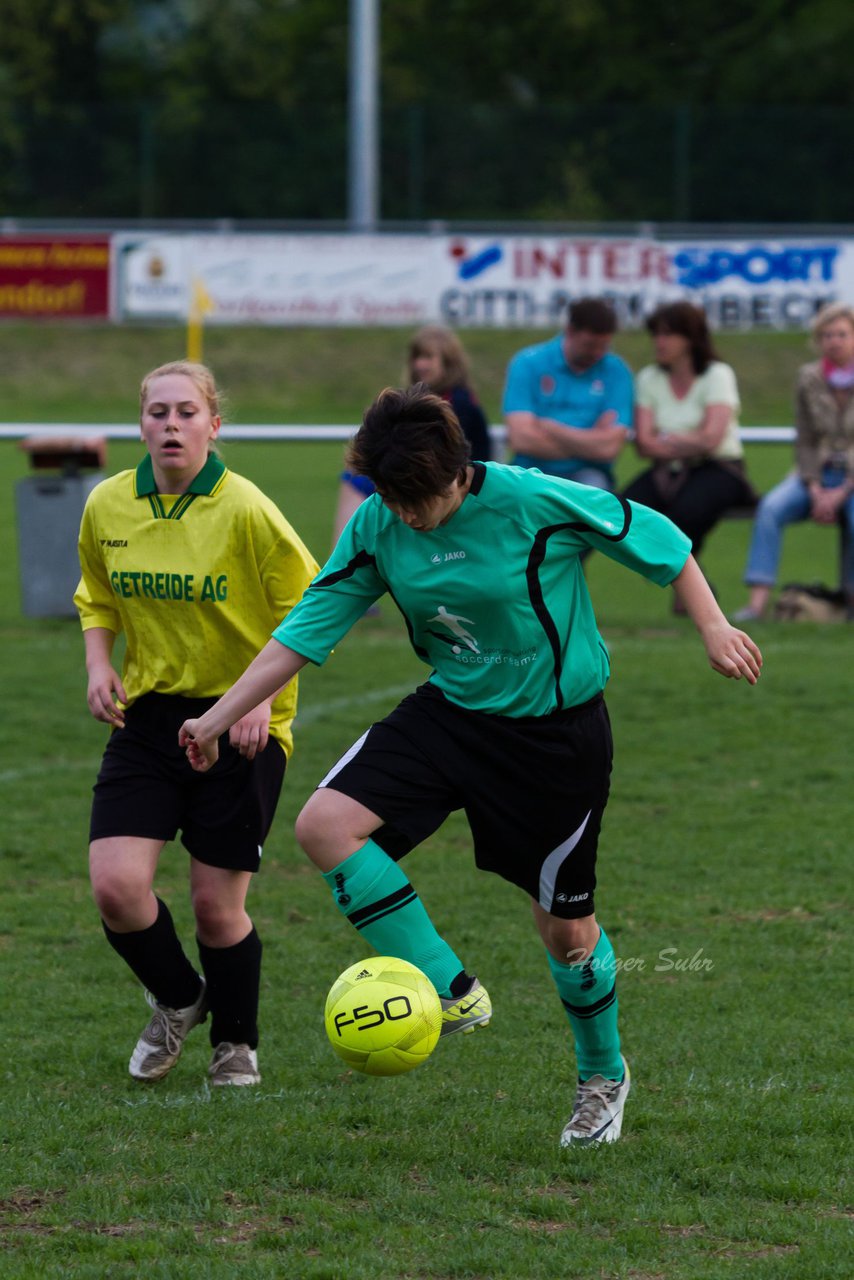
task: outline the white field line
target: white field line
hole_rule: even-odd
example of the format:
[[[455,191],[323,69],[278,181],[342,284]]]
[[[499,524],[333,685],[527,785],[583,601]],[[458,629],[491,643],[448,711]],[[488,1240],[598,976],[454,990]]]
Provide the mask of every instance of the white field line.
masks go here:
[[[304,711],[300,711],[295,724],[298,729],[312,724],[337,712],[401,697],[415,687],[410,683],[364,691],[356,695],[314,703]],[[11,784],[30,778],[46,777],[56,773],[89,772],[94,776],[98,769],[100,760],[95,757],[72,760],[62,758],[45,763],[0,771],[0,785]]]
[[[57,773],[64,773],[82,771],[96,774],[99,764],[99,758],[83,759],[74,760],[60,759],[36,765],[27,766],[19,769],[0,771],[0,785],[17,782],[24,779],[31,778],[47,777]]]
[[[302,727],[312,724],[336,712],[349,710],[361,706],[401,697],[414,690],[415,684],[411,681],[406,684],[402,684],[364,691],[354,695],[311,704],[305,711],[300,709],[294,723],[297,731]]]

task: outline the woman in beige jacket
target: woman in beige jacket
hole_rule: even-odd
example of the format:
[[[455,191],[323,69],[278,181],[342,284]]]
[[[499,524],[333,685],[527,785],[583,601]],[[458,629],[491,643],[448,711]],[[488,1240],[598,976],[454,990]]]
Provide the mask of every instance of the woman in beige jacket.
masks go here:
[[[735,622],[759,621],[765,612],[777,576],[784,526],[810,518],[821,525],[844,524],[842,582],[850,611],[854,606],[854,555],[851,532],[854,521],[854,308],[843,304],[829,304],[817,314],[811,327],[821,358],[803,366],[799,371],[796,396],[796,469],[762,499],[757,511],[744,579],[750,589],[748,603],[733,616]]]

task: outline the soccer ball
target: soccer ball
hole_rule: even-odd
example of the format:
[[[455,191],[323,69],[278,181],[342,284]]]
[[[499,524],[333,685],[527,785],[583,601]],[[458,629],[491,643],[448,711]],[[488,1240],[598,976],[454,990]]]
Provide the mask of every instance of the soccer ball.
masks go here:
[[[340,975],[329,992],[325,1008],[326,1031],[335,1051],[349,1066],[368,1075],[389,1076],[407,1072],[425,1061],[438,1041],[442,1022],[442,1005],[436,989],[423,972],[405,960],[393,957],[373,957],[351,966]]]

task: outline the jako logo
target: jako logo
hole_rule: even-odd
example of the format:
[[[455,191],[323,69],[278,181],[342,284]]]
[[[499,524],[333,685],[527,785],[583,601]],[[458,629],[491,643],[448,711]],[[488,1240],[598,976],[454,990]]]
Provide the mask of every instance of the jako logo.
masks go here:
[[[457,560],[463,560],[467,557],[465,551],[459,550],[445,553],[444,557],[439,553],[434,553],[431,557],[431,563],[438,564],[445,562]]]
[[[335,891],[338,904],[342,906],[346,906],[352,901],[351,897],[345,890],[345,876],[341,873],[337,873],[335,877]]]
[[[503,250],[499,244],[492,244],[472,255],[468,255],[465,242],[457,239],[450,247],[451,256],[458,262],[458,275],[461,280],[471,280],[502,260],[503,256]]]

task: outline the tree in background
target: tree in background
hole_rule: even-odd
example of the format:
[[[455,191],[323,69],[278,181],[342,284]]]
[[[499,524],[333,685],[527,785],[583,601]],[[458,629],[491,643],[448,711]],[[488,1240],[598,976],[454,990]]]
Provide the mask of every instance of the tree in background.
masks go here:
[[[383,217],[746,217],[848,217],[852,195],[845,187],[848,121],[844,111],[854,96],[848,54],[854,30],[854,9],[832,0],[723,0],[714,7],[698,0],[573,0],[530,0],[525,6],[486,0],[382,0]],[[335,0],[6,0],[0,32],[0,200],[8,212],[26,215],[128,216],[343,217],[346,199],[347,5]]]

